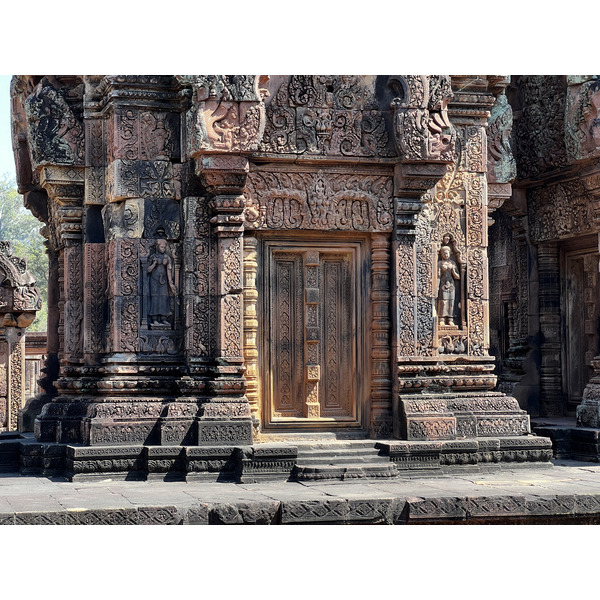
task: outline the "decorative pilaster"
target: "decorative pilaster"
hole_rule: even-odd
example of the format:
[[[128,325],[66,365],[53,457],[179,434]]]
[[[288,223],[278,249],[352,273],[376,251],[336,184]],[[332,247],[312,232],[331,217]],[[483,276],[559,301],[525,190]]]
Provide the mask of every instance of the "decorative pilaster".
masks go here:
[[[257,259],[257,239],[253,236],[245,235],[244,240],[244,287],[243,291],[244,321],[244,357],[246,368],[246,395],[249,402],[254,428],[256,434],[260,420],[259,376],[258,367],[258,318],[257,309],[258,293],[256,280],[258,264]]]
[[[212,216],[210,221],[216,238],[217,250],[217,306],[216,364],[214,368],[214,377],[209,383],[209,390],[213,397],[205,404],[199,426],[199,445],[224,444],[238,442],[251,443],[252,435],[249,404],[245,392],[243,344],[243,232],[244,188],[248,171],[248,162],[246,158],[233,156],[202,156],[198,161],[198,174],[211,195],[209,205]]]
[[[374,234],[371,239],[372,249],[371,261],[372,279],[371,295],[373,316],[372,331],[371,361],[372,365],[371,395],[371,437],[385,439],[392,436],[392,418],[391,327],[390,302],[390,245],[389,236],[382,234]]]
[[[73,364],[81,363],[83,359],[83,268],[82,227],[84,184],[84,169],[79,167],[54,166],[41,168],[41,183],[48,194],[54,216],[53,226],[56,230],[59,242],[58,257],[62,279],[60,308],[63,327],[61,349],[64,360]]]

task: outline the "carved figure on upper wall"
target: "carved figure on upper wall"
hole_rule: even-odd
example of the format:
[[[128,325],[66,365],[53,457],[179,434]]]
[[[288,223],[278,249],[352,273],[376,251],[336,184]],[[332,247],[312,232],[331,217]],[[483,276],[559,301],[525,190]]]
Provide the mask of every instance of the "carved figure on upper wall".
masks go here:
[[[456,261],[451,258],[452,251],[450,247],[445,245],[441,247],[440,251],[438,267],[438,280],[439,284],[438,291],[438,295],[440,324],[456,326],[455,320],[456,314],[455,308],[456,300],[456,281],[460,280],[460,275]]]
[[[174,262],[169,249],[167,241],[163,239],[158,239],[155,245],[153,252],[150,257],[147,272],[149,276],[149,288],[150,298],[148,314],[149,318],[149,323],[151,327],[170,327],[169,318],[173,315],[173,311],[171,307],[171,296],[176,296],[177,292],[173,280]]]

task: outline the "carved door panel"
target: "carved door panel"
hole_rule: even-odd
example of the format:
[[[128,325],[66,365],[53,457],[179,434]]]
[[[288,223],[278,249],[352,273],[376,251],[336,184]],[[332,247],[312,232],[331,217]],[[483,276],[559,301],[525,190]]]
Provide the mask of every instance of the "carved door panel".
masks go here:
[[[567,253],[565,263],[564,299],[563,303],[565,331],[564,356],[564,378],[568,403],[568,411],[572,413],[581,402],[583,391],[593,373],[590,360],[600,353],[598,329],[600,313],[596,299],[600,291],[598,283],[598,254],[594,252],[578,252]]]
[[[267,364],[265,371],[265,426],[270,427],[300,427],[357,426],[360,422],[358,398],[360,394],[357,373],[363,326],[358,318],[361,296],[358,274],[360,245],[345,244],[309,245],[267,243],[265,255],[266,333],[265,353]]]

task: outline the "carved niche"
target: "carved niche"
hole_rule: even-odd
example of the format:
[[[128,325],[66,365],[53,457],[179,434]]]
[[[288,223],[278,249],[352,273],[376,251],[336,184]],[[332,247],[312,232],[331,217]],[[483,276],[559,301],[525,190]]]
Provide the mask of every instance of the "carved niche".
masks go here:
[[[487,258],[484,241],[484,229],[487,225],[486,207],[484,206],[485,174],[479,171],[481,162],[469,150],[471,137],[479,136],[481,132],[467,128],[457,133],[465,150],[436,186],[423,196],[423,207],[416,223],[416,316],[418,321],[416,329],[416,347],[414,340],[415,333],[412,326],[401,323],[399,340],[401,351],[424,356],[433,356],[439,354],[468,354],[482,356],[487,354],[485,332],[485,280],[487,276]],[[405,265],[398,264],[398,282],[401,298],[410,297],[412,284]]]

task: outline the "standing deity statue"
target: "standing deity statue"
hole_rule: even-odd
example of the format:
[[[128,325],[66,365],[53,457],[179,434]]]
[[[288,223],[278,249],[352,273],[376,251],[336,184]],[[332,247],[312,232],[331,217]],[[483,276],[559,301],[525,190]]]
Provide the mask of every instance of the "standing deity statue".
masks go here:
[[[440,250],[440,256],[438,268],[438,280],[439,284],[438,291],[438,313],[440,320],[440,324],[451,325],[455,325],[455,308],[456,286],[455,281],[460,279],[460,275],[457,264],[451,257],[451,248],[448,246],[442,246]]]
[[[153,252],[150,257],[148,266],[150,299],[148,314],[151,326],[170,326],[168,319],[172,315],[171,302],[171,295],[176,296],[176,290],[173,280],[173,274],[174,262],[169,250],[167,241],[163,239],[158,239]]]

